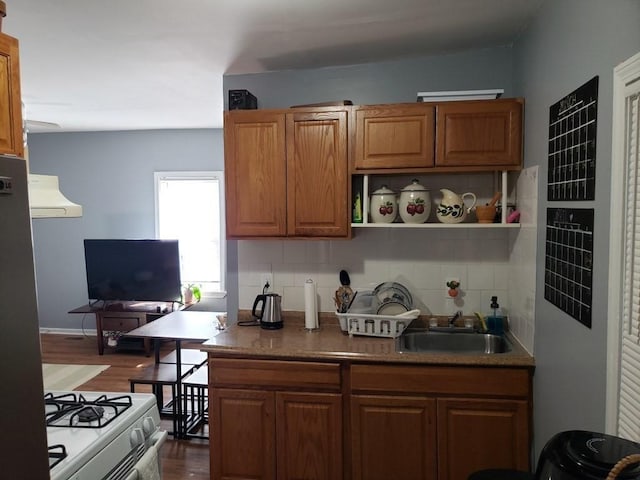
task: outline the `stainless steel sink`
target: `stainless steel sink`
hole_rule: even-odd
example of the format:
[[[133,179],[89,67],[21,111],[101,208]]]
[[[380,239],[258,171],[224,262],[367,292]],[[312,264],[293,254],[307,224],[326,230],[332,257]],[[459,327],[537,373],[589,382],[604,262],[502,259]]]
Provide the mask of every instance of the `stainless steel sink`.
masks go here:
[[[511,346],[509,341],[505,337],[491,334],[471,333],[449,333],[426,331],[410,331],[403,334],[397,339],[396,350],[402,353],[427,353],[431,352],[444,353],[467,354],[496,354],[511,352]]]

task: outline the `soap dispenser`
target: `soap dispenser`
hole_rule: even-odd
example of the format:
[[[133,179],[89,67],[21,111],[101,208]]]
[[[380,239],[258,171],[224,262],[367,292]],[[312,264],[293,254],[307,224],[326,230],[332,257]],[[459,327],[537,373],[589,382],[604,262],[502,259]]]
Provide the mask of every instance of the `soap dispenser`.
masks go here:
[[[502,335],[504,332],[504,318],[501,311],[497,296],[492,296],[491,298],[490,313],[487,318],[487,322],[488,328],[489,333],[496,335]]]

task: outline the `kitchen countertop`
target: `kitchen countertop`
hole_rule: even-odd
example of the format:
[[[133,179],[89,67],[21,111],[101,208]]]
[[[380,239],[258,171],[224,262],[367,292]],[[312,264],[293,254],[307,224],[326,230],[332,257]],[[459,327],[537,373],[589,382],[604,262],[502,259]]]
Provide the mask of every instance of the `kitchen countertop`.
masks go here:
[[[535,367],[534,358],[508,333],[513,348],[510,352],[499,354],[452,354],[436,352],[430,353],[397,353],[395,347],[396,339],[365,336],[350,336],[341,331],[336,316],[329,314],[323,314],[320,319],[320,328],[312,331],[305,330],[302,318],[298,315],[289,314],[284,320],[284,328],[276,330],[268,330],[255,326],[241,326],[234,323],[218,335],[202,344],[201,350],[218,355],[244,357],[248,356],[278,359],[326,360],[360,362],[372,362],[412,364],[482,366],[521,367]]]

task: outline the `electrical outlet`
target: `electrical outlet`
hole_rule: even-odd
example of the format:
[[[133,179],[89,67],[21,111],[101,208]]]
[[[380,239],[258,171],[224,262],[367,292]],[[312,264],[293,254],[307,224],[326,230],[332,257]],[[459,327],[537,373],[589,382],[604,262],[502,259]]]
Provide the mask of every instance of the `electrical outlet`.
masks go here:
[[[265,290],[265,294],[268,291],[272,291],[273,287],[273,278],[271,273],[269,272],[265,272],[260,275],[260,287],[264,289],[268,282],[268,286]]]
[[[451,296],[449,293],[450,288],[447,286],[446,285],[447,284],[452,281],[460,282],[460,279],[457,277],[447,277],[445,280],[445,289],[446,298],[451,298]]]

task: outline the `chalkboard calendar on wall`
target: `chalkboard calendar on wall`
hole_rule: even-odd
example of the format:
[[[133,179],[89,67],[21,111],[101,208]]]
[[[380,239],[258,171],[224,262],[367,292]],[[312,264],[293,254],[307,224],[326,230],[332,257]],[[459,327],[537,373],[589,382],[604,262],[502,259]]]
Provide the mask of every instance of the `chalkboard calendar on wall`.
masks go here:
[[[595,200],[595,170],[597,119],[598,75],[550,107],[548,158],[548,201],[570,201]]]
[[[593,245],[594,209],[587,209],[548,208],[547,213],[545,263],[545,275],[544,298],[586,326],[590,328],[592,319]]]

